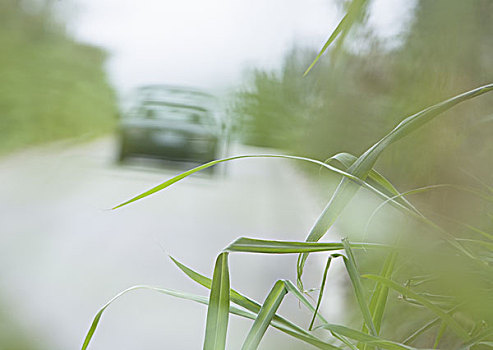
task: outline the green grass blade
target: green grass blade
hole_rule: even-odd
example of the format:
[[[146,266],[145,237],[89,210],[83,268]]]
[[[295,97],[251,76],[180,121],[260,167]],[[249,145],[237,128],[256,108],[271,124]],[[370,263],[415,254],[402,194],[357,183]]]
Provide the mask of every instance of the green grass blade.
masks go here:
[[[322,48],[317,55],[310,65],[306,70],[303,75],[304,77],[308,74],[328,48],[345,28],[347,27],[348,18],[348,14],[346,14],[342,19],[326,41]]]
[[[285,295],[287,294],[287,290],[283,281],[277,281],[261,307],[260,311],[247,336],[242,346],[242,350],[253,350],[257,349],[263,336],[270,324]]]
[[[235,252],[262,253],[269,254],[287,254],[307,252],[320,252],[341,250],[344,249],[343,243],[333,242],[325,243],[289,241],[280,241],[268,240],[254,239],[242,237],[236,240],[227,247],[224,251]],[[389,246],[374,243],[350,243],[351,247],[355,249],[372,249],[370,248],[385,249]]]
[[[228,253],[222,252],[217,258],[213,276],[209,305],[207,315],[207,319],[204,346],[204,350],[216,350],[225,349],[228,324],[229,318],[230,296],[230,287],[228,261]]]
[[[259,155],[241,155],[212,161],[182,173],[136,196],[112,208],[114,210],[122,207],[144,198],[162,190],[195,173],[213,166],[220,163],[241,159],[254,158],[277,158],[302,161],[318,165],[328,170],[348,178],[352,182],[369,190],[384,199],[388,199],[389,197],[380,191],[359,178],[344,171],[338,168],[317,160],[304,157],[284,155],[269,154]],[[399,207],[403,206],[392,200],[392,205]]]
[[[433,349],[437,349],[440,341],[443,336],[445,332],[447,327],[445,323],[443,322],[442,322],[438,330],[433,347]]]
[[[425,324],[425,325],[421,327],[406,338],[402,343],[404,344],[408,344],[412,342],[423,333],[439,323],[441,319],[438,317]]]
[[[309,334],[307,335],[301,332],[293,331],[293,329],[282,324],[279,324],[276,320],[272,320],[271,326],[291,336],[308,344],[312,345],[317,348],[325,350],[341,350],[340,348],[328,343],[321,340]]]
[[[320,318],[321,322],[327,323],[327,320],[318,312],[318,308],[315,308],[310,302],[299,290],[292,282],[288,280],[284,280],[284,283],[286,288],[289,293],[291,293],[302,303],[312,312],[314,313],[314,318],[316,317]]]
[[[276,328],[296,338],[312,345],[320,349],[326,349],[333,350],[337,348],[320,340],[298,326],[278,315],[274,315],[272,325]],[[261,306],[260,304],[232,289],[230,289],[230,300],[236,304],[243,307],[253,313],[254,319],[260,310]],[[200,274],[186,266],[170,256],[171,260],[176,264],[178,268],[194,281],[209,289],[212,287],[212,281],[211,279]]]
[[[367,0],[353,0],[346,14],[339,23],[326,42],[314,60],[306,70],[303,75],[304,77],[308,74],[318,61],[331,44],[334,42],[337,37],[341,34],[341,39],[342,41],[354,23],[364,9],[366,4],[367,4]]]
[[[114,297],[108,302],[99,310],[94,318],[85,338],[81,349],[86,350],[89,344],[92,339],[98,325],[105,310],[115,301],[124,295],[132,291],[142,289],[155,291],[184,299],[195,301],[201,303],[209,303],[206,297],[199,296],[174,290],[155,287],[143,285],[138,285],[129,288],[121,292]]]
[[[417,330],[408,336],[402,343],[407,344],[408,344],[414,341],[415,339],[426,331],[430,329],[441,321],[441,318],[438,317],[433,319]],[[458,309],[458,305],[447,312],[447,314],[451,315]]]
[[[388,197],[396,197],[399,203],[411,210],[419,214],[419,212],[407,199],[403,197],[399,197],[400,193],[392,184],[389,180],[373,168],[372,168],[368,174],[367,183],[384,194]],[[344,167],[342,170],[346,171],[357,161],[357,157],[349,153],[342,152],[333,156],[326,161],[326,163],[331,164],[334,160],[340,164]]]
[[[347,257],[343,257],[347,272],[348,272],[359,307],[366,325],[371,335],[376,336],[377,333],[366,299],[359,272],[358,271],[355,259],[350,245],[346,238],[342,240],[344,245]]]
[[[200,274],[186,266],[181,263],[174,258],[170,256],[170,258],[175,264],[178,268],[194,281],[198,283],[208,289],[212,289],[212,281],[211,279]],[[230,289],[230,297],[231,301],[244,308],[255,313],[258,313],[260,309],[260,304],[250,299],[239,293],[233,289]]]
[[[339,348],[327,343],[312,335],[300,329],[299,330],[292,326],[288,323],[277,320],[275,315],[270,325],[288,335],[322,350],[340,350]],[[191,300],[203,304],[208,305],[210,300],[206,297],[179,292],[165,293],[182,299]],[[233,305],[230,305],[230,313],[235,315],[253,320],[257,319],[257,313],[252,312],[247,310],[241,309]],[[163,292],[160,288],[158,291]]]
[[[385,285],[390,288],[398,292],[406,297],[411,298],[417,301],[436,315],[441,318],[442,321],[459,336],[466,341],[469,340],[469,336],[467,332],[448,314],[419,294],[415,292],[408,288],[404,287],[389,279],[385,278],[381,276],[368,274],[361,277],[370,279],[378,282]]]
[[[314,243],[291,241],[279,241],[255,239],[241,237],[229,245],[225,251],[236,252],[262,253],[273,254],[289,254],[303,252],[320,252],[342,250],[343,248],[342,243]]]
[[[381,325],[387,301],[388,295],[388,287],[384,286],[383,284],[377,283],[375,287],[374,291],[370,300],[369,308],[377,334],[380,334]],[[385,261],[382,269],[381,276],[385,277],[390,279],[392,275],[394,269],[397,256],[397,252],[391,252]],[[368,333],[368,329],[364,323],[362,331],[365,333]],[[363,349],[365,350],[369,349],[368,345],[364,345]]]
[[[377,142],[359,157],[351,166],[348,170],[349,173],[364,181],[375,164],[382,152],[390,145],[416,130],[447,110],[460,103],[489,92],[493,90],[493,84],[489,84],[456,96],[432,106],[406,118],[385,136]],[[336,189],[329,202],[317,220],[310,232],[306,240],[312,242],[320,240],[325,234],[339,216],[342,211],[354,196],[359,188],[345,178],[343,178]],[[301,277],[308,253],[304,253],[299,256],[297,272],[300,285],[301,283]],[[461,246],[455,246],[460,250]]]
[[[379,337],[371,335],[340,325],[329,324],[325,324],[316,328],[320,328],[325,329],[343,336],[357,341],[361,343],[379,347],[384,349],[393,350],[414,350],[415,348],[406,345],[391,341],[383,339]]]
[[[313,317],[310,323],[309,328],[310,332],[312,329],[322,301],[327,277],[327,274],[333,257],[334,256],[330,255],[327,260],[327,261],[323,274],[321,284],[317,301],[316,307],[314,311]],[[327,323],[326,321],[323,322]]]
[[[209,299],[208,297],[162,288],[143,285],[138,285],[125,290],[114,297],[100,309],[94,318],[89,330],[85,338],[82,346],[82,350],[86,350],[89,344],[92,339],[96,329],[104,312],[108,307],[111,304],[125,294],[132,291],[140,289],[151,290],[182,299],[193,301],[205,305],[209,305]],[[338,350],[340,349],[319,339],[298,327],[283,319],[278,316],[273,318],[272,325],[273,327],[293,337],[323,350]],[[254,320],[256,319],[257,313],[239,308],[233,305],[230,305],[229,313],[242,317]],[[212,282],[209,278],[202,277]],[[260,310],[260,306],[258,306],[258,310]],[[241,296],[248,300],[248,298]],[[179,264],[175,259],[174,261]]]
[[[373,319],[377,333],[381,332],[380,331],[381,325],[385,309],[388,296],[388,287],[383,286],[377,283],[376,292],[372,297],[370,304],[370,312],[372,313]],[[397,252],[392,252],[386,260],[382,274],[385,278],[390,279],[394,270],[395,264],[397,257]],[[377,287],[380,286],[380,288]]]
[[[331,332],[331,335],[342,342],[344,344],[349,348],[352,350],[358,350],[357,346],[352,343],[344,337],[343,336],[333,332]]]
[[[464,223],[463,226],[474,232],[475,232],[488,239],[493,240],[493,234],[491,233],[486,232],[475,227],[471,225],[467,224]]]
[[[212,161],[199,166],[184,172],[132,198],[112,208],[114,210],[129,204],[158,192],[195,173],[221,163],[240,159],[255,158],[279,158],[304,161],[319,165],[325,168],[341,175],[346,176],[352,180],[364,186],[364,181],[362,181],[356,177],[341,170],[317,160],[304,157],[272,154],[258,154],[256,155],[240,155],[221,159]]]

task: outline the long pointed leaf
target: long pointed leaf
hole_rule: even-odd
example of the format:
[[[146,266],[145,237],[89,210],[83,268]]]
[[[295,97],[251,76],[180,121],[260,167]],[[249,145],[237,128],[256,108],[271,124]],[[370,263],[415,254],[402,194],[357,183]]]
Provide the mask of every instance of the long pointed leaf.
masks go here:
[[[380,191],[359,178],[348,173],[338,168],[317,160],[303,157],[284,155],[266,154],[264,155],[241,155],[212,161],[182,173],[136,196],[112,208],[114,210],[122,207],[144,198],[162,190],[195,173],[221,163],[240,159],[253,158],[277,158],[303,161],[319,165],[326,169],[348,178],[351,181],[369,190],[384,199],[388,199],[389,197]],[[401,209],[408,209],[392,199],[391,204]]]
[[[277,281],[261,307],[260,311],[247,336],[242,346],[242,350],[253,350],[257,349],[260,342],[271,322],[284,297],[287,293],[285,286],[283,281]]]
[[[364,10],[367,0],[353,0],[349,7],[347,13],[339,23],[326,42],[314,60],[306,70],[302,76],[306,76],[316,64],[323,54],[339,35],[341,35],[341,40],[343,40],[347,33],[363,10]]]
[[[388,295],[388,287],[378,284],[377,291],[374,295],[375,301],[371,300],[370,304],[370,308],[377,333],[379,333],[386,304]],[[383,271],[382,276],[389,279],[391,278],[394,268],[397,256],[397,252],[392,252],[386,260]]]
[[[198,302],[207,304],[208,302],[206,297],[199,296],[191,294],[168,289],[143,285],[138,285],[129,288],[121,292],[114,297],[109,301],[99,310],[94,318],[92,323],[87,333],[82,346],[81,350],[86,350],[89,344],[92,339],[98,325],[104,312],[111,304],[122,296],[129,292],[141,289],[156,291],[162,293],[173,296]]]
[[[433,349],[437,349],[440,341],[443,336],[445,332],[447,327],[445,323],[443,322],[442,322],[437,333],[433,347]]]
[[[316,317],[320,318],[321,322],[327,323],[327,320],[318,312],[318,308],[315,308],[310,302],[299,290],[292,282],[288,280],[284,280],[284,283],[286,288],[289,293],[291,293],[302,303],[312,312],[314,313],[314,318]]]
[[[383,315],[386,305],[388,296],[388,287],[382,284],[377,283],[375,287],[374,291],[370,300],[369,308],[376,330],[379,335],[381,326]],[[381,275],[386,278],[391,278],[394,268],[397,256],[397,252],[392,252],[386,259],[382,270]],[[362,332],[368,333],[368,329],[364,323]],[[362,349],[367,350],[368,349],[368,345],[365,345]]]
[[[439,323],[440,323],[441,319],[437,317],[424,325],[407,337],[406,338],[402,343],[404,344],[408,344],[412,342],[419,336]]]
[[[314,311],[313,317],[311,321],[309,326],[309,330],[312,330],[316,317],[322,301],[325,287],[327,276],[328,271],[332,261],[333,257],[334,256],[330,255],[327,260],[325,268],[323,274],[321,284],[317,301],[316,307]]]
[[[226,339],[229,317],[230,295],[229,269],[228,266],[228,253],[221,253],[217,258],[213,277],[208,310],[204,345],[204,350],[218,350],[225,349]]]
[[[303,74],[303,76],[306,76],[311,70],[315,65],[324,53],[332,43],[339,35],[344,28],[346,28],[348,20],[348,14],[346,14],[342,19],[334,30],[329,37],[313,61]]]
[[[287,241],[264,240],[241,237],[229,245],[225,250],[231,252],[265,253],[266,254],[287,254],[307,252],[320,252],[340,250],[344,249],[343,243],[334,242],[326,243]],[[356,249],[377,248],[389,248],[386,245],[370,243],[350,243],[351,247]]]
[[[326,343],[315,337],[300,327],[278,315],[274,315],[272,325],[276,328],[298,339],[308,343],[320,349],[333,350],[338,348]],[[260,311],[261,305],[249,298],[230,288],[230,300],[234,303],[243,307],[256,315]],[[171,259],[177,266],[181,270],[189,277],[196,282],[209,289],[211,288],[212,283],[211,279],[200,274],[186,266],[170,256]]]
[[[404,197],[399,197],[400,193],[392,184],[389,180],[373,168],[372,168],[368,174],[367,183],[384,194],[389,197],[393,197],[397,196],[396,198],[401,204],[405,206],[409,209],[419,213],[419,211]],[[357,157],[349,153],[341,152],[329,158],[325,163],[331,164],[334,160],[341,164],[344,168],[342,170],[346,171],[357,161]]]
[[[369,330],[371,335],[376,336],[377,332],[367,303],[364,290],[361,282],[360,275],[358,271],[354,257],[349,243],[346,238],[342,240],[344,245],[347,257],[343,257],[347,272],[348,272],[354,291],[359,307],[366,325]]]
[[[158,192],[195,173],[221,163],[240,159],[253,158],[279,158],[304,161],[316,164],[344,176],[348,176],[351,180],[363,185],[364,181],[362,181],[356,177],[337,168],[324,163],[320,161],[308,158],[295,156],[270,154],[258,154],[256,155],[240,155],[221,159],[212,161],[199,166],[184,172],[130,199],[112,208],[113,209],[117,209]]]

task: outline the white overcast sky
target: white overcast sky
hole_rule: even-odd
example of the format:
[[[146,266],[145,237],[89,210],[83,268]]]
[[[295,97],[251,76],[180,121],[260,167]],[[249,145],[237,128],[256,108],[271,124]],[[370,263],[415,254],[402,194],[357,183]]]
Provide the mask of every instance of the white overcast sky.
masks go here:
[[[246,68],[256,67],[275,68],[280,65],[284,53],[296,44],[319,49],[342,15],[333,1],[329,0],[90,0],[66,0],[73,2],[69,8],[69,30],[80,40],[105,48],[110,54],[107,69],[111,80],[119,92],[125,92],[138,85],[150,83],[162,83],[197,86],[208,89],[219,90],[237,84]],[[408,18],[412,8],[412,1],[398,0],[375,0],[371,21],[382,35],[391,37],[401,31]]]

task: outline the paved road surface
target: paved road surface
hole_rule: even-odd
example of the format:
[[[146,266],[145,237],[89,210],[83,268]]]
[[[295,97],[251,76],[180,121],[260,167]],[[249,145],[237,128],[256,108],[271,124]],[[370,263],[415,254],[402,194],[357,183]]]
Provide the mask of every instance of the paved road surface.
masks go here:
[[[171,254],[186,264],[210,276],[216,254],[238,236],[245,236],[291,240],[304,238],[324,203],[315,195],[307,179],[287,160],[259,159],[235,161],[212,177],[208,174],[194,176],[158,194],[116,211],[107,209],[185,169],[189,165],[168,163],[164,169],[161,163],[137,161],[121,166],[114,164],[114,141],[110,137],[84,144],[57,143],[48,147],[25,151],[0,159],[0,211],[1,215],[0,294],[8,313],[21,324],[42,349],[59,350],[78,349],[95,313],[101,305],[119,291],[135,284],[149,284],[207,295],[207,291],[191,282],[172,265],[165,253]],[[137,291],[112,305],[104,316],[90,349],[201,349],[206,313],[204,306],[145,291]],[[261,301],[278,278],[294,279],[296,256],[236,255],[230,257],[232,286]],[[302,349],[303,345],[271,329],[262,343],[261,349],[285,348]],[[227,348],[238,349],[251,322],[233,318]],[[293,316],[305,325],[310,315],[289,296],[280,310],[284,315]],[[339,289],[330,288],[326,314],[333,320],[340,311],[342,297]],[[323,256],[310,259],[309,267],[316,276],[321,272]],[[237,146],[234,153],[256,153],[260,150]]]

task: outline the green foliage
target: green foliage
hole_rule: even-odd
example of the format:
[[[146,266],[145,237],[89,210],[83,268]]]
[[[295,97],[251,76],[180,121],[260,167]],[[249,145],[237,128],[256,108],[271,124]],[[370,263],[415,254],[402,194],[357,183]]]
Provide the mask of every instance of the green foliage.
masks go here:
[[[257,349],[269,326],[320,349],[391,349],[408,350],[420,348],[468,349],[481,350],[492,347],[493,341],[493,278],[493,244],[490,229],[477,228],[460,220],[453,220],[462,225],[445,225],[444,221],[424,214],[405,198],[405,194],[449,188],[461,190],[483,204],[486,216],[477,222],[482,224],[490,219],[491,186],[485,185],[483,191],[455,185],[435,185],[400,193],[393,184],[374,169],[376,163],[391,145],[429,124],[439,115],[446,112],[449,117],[443,125],[454,125],[453,107],[492,91],[493,84],[488,84],[430,106],[402,120],[387,135],[383,131],[391,128],[374,122],[370,123],[382,136],[374,137],[379,141],[360,145],[359,157],[340,152],[325,163],[306,157],[270,155],[237,156],[211,162],[181,174],[115,207],[121,207],[160,191],[196,172],[226,161],[255,157],[273,157],[306,161],[316,164],[342,176],[340,183],[305,241],[281,241],[263,240],[241,237],[226,247],[218,256],[212,281],[173,259],[178,268],[193,280],[211,290],[207,300],[194,296],[187,298],[209,304],[204,349],[225,349],[229,313],[253,319],[253,325],[244,342],[243,349]],[[339,242],[318,242],[346,208],[361,186],[404,213],[413,232],[410,236],[402,227],[390,226],[395,234],[384,243],[350,243],[346,238]],[[297,286],[289,280],[278,280],[262,305],[230,288],[227,256],[240,253],[263,254],[299,254]],[[363,325],[360,331],[351,326],[331,324],[323,317],[320,305],[327,282],[327,270],[335,257],[343,260],[354,302],[351,310],[358,310],[358,326]],[[306,297],[301,278],[306,259],[312,252],[328,252],[329,256],[315,307]],[[294,295],[314,315],[308,330],[276,314],[280,305],[287,293]],[[247,93],[245,108],[254,110],[265,102],[271,107],[266,115],[281,119],[281,114],[275,104],[284,101],[284,97],[279,99]],[[355,8],[362,11],[365,1],[353,0],[349,6],[349,12],[333,36],[347,34],[350,25],[345,22]],[[283,93],[294,87],[267,75],[261,76],[260,83],[271,83]],[[317,106],[317,96],[308,104],[309,94],[301,92],[293,103],[302,101],[297,110]],[[451,11],[467,11],[471,6],[488,7],[484,1],[473,5],[454,4],[450,6]],[[311,330],[316,319],[321,323],[315,328],[326,331],[331,335],[327,340]],[[96,316],[85,343],[86,348],[101,315],[102,310]],[[417,15],[426,18],[420,10],[441,2],[420,2]],[[406,166],[410,161],[400,155],[395,167]],[[349,132],[360,133],[361,126],[348,128]],[[422,152],[425,148],[420,144],[413,147]],[[410,38],[405,46],[407,51],[412,46]],[[348,102],[359,103],[353,97]]]
[[[488,58],[492,53],[490,39],[493,35],[492,2],[486,1],[438,0],[434,1],[418,1],[413,24],[401,39],[402,44],[392,49],[387,49],[383,41],[366,30],[365,49],[357,50],[343,46],[333,46],[338,58],[334,60],[328,48],[328,59],[320,61],[304,79],[299,78],[315,55],[311,50],[294,49],[287,55],[280,71],[253,71],[249,81],[237,95],[235,106],[237,113],[245,122],[245,137],[250,143],[279,148],[316,159],[324,159],[329,155],[343,150],[352,154],[360,154],[379,138],[382,130],[389,129],[398,122],[403,115],[411,115],[417,111],[466,89],[485,84],[493,75],[493,69]],[[431,123],[418,134],[413,134],[382,157],[379,169],[398,184],[412,188],[426,184],[471,180],[450,166],[461,163],[482,179],[492,180],[487,164],[493,147],[487,140],[493,131],[492,122],[478,122],[491,114],[488,108],[492,97],[488,97],[471,108],[459,108],[450,112],[448,123]],[[413,162],[399,162],[402,158],[413,159]]]
[[[2,1],[0,6],[0,72],[0,129],[2,136],[0,143],[0,152],[6,152],[23,146],[82,135],[96,135],[111,129],[116,120],[115,96],[102,69],[107,55],[100,49],[76,42],[67,35],[62,25],[55,22],[50,6],[41,7],[44,2],[30,3],[26,1]],[[25,11],[29,6],[30,12]]]
[[[318,243],[308,237],[307,242],[286,242],[241,238],[232,243],[218,256],[212,281],[202,276],[173,259],[177,266],[196,282],[211,289],[210,293],[204,349],[225,349],[229,312],[246,317],[252,316],[255,321],[244,343],[244,349],[256,349],[269,325],[319,348],[338,349],[337,340],[353,349],[355,345],[350,340],[357,341],[359,347],[373,347],[389,349],[414,349],[404,344],[409,338],[396,342],[380,336],[381,321],[386,307],[389,289],[396,291],[412,304],[419,305],[441,319],[441,325],[434,343],[435,348],[450,327],[455,344],[462,348],[484,343],[493,332],[489,325],[493,318],[489,311],[478,314],[470,292],[462,293],[456,282],[463,285],[467,275],[475,274],[468,282],[468,288],[480,283],[473,291],[484,292],[486,296],[474,295],[482,302],[488,302],[492,298],[487,296],[493,285],[490,262],[492,251],[488,241],[477,241],[479,249],[465,248],[462,242],[431,221],[409,207],[404,206],[405,211],[439,233],[437,242],[432,235],[429,245],[418,243],[418,249],[411,247],[411,252],[433,248],[434,253],[429,255],[432,263],[445,263],[456,268],[453,275],[441,273],[430,264],[425,264],[434,277],[421,279],[420,284],[432,280],[440,280],[439,285],[452,282],[454,288],[438,289],[429,287],[425,293],[415,291],[409,286],[404,286],[391,279],[396,261],[396,252],[405,258],[408,247],[396,245],[384,264],[381,275],[367,274],[361,276],[352,248],[389,248],[385,246],[366,243],[351,244],[345,239],[340,243]],[[275,285],[262,306],[230,288],[228,261],[229,253],[301,254],[301,268],[309,252],[343,250],[346,254],[338,253],[330,255],[343,259],[364,324],[362,331],[338,325],[329,324],[319,313],[320,299],[315,308],[303,295],[303,289],[298,290],[292,282],[280,280]],[[441,113],[462,102],[492,91],[493,83],[467,92],[430,107],[404,120],[349,166],[348,173],[338,170],[343,176],[342,184],[348,182],[352,187],[350,192],[345,192],[344,187],[339,186],[322,215],[328,213],[335,219],[323,223],[322,235],[348,204],[347,196],[353,196],[359,186],[374,189],[365,182],[381,152],[389,145],[417,129]],[[335,341],[325,342],[291,322],[279,317],[276,312],[286,293],[292,293],[323,322],[319,327],[330,331]],[[124,206],[159,191],[196,172],[224,161],[246,158],[248,156],[238,156],[208,163],[179,175],[118,206]],[[97,314],[84,342],[83,349],[87,347],[108,302]],[[377,282],[373,295],[369,301],[361,277]],[[463,324],[454,318],[453,309],[460,310],[469,323],[473,323],[473,328]],[[435,320],[416,331],[412,337],[414,339],[436,324]],[[330,204],[339,195],[345,200],[335,207]],[[380,184],[393,192],[395,188],[385,180]],[[301,157],[275,156],[289,159],[308,160]],[[245,309],[231,309],[231,302]],[[477,328],[480,323],[487,324],[486,329]],[[328,164],[310,160],[315,163],[322,164],[333,170]],[[453,260],[444,258],[450,255],[451,250]],[[298,269],[299,278],[303,269]],[[443,239],[447,244],[443,247]]]

